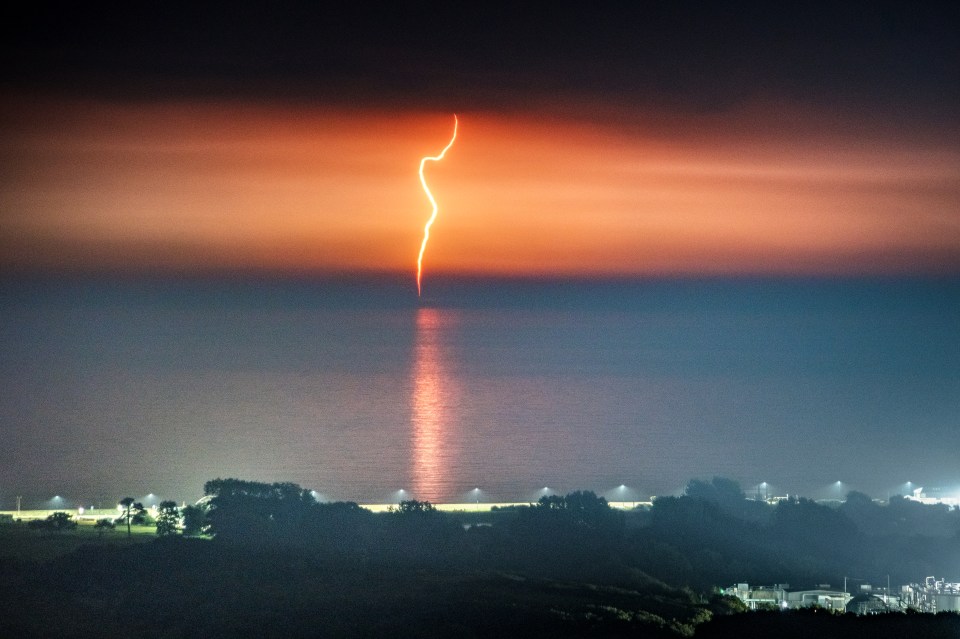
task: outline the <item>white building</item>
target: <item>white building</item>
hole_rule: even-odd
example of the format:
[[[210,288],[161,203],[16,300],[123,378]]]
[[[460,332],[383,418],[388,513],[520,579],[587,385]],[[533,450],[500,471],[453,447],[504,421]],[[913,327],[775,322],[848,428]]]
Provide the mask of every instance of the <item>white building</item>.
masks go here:
[[[934,489],[934,494],[925,494],[922,487],[913,490],[912,495],[905,496],[906,499],[918,502],[925,505],[930,505],[943,504],[955,508],[960,508],[960,498],[954,495],[945,494],[939,489]]]
[[[752,610],[775,607],[781,609],[793,609],[814,606],[818,606],[830,610],[845,611],[847,603],[853,598],[848,592],[828,589],[820,589],[800,591],[787,591],[789,584],[778,584],[772,587],[750,588],[749,584],[739,583],[734,586],[723,590],[723,594],[737,597],[742,601]]]
[[[811,590],[788,592],[786,600],[787,607],[792,609],[808,607],[816,605],[829,610],[840,611],[846,611],[846,607],[852,597],[849,593],[842,591],[827,589],[815,589]]]

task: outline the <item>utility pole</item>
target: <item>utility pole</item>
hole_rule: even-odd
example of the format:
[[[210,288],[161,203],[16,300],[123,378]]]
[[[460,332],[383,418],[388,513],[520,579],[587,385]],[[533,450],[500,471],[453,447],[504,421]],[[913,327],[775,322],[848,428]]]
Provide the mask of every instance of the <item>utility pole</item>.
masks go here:
[[[16,497],[17,503],[17,512],[18,518],[20,518],[21,510],[21,504],[22,496],[18,496]]]

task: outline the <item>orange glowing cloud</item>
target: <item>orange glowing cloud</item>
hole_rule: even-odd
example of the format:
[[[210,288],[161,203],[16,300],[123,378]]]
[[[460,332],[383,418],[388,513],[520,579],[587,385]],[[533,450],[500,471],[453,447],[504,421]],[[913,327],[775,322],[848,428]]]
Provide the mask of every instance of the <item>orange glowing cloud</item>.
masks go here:
[[[721,117],[684,117],[590,123],[580,118],[546,120],[521,114],[467,113],[471,133],[445,161],[431,166],[430,188],[449,214],[430,243],[431,268],[436,272],[491,274],[824,273],[960,271],[960,151],[951,143],[894,131],[858,136],[808,118],[784,127],[746,111]],[[442,148],[449,138],[448,114],[352,112],[295,106],[200,103],[138,104],[36,101],[11,95],[1,103],[0,262],[4,266],[78,268],[245,268],[325,272],[351,270],[409,272],[410,248],[421,241],[423,193],[410,167],[422,157],[424,147]]]

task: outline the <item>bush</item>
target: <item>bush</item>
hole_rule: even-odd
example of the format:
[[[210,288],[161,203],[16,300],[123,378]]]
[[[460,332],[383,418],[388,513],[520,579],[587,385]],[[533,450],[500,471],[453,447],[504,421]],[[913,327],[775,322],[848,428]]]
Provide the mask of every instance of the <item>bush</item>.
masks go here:
[[[35,520],[28,522],[28,527],[37,530],[47,530],[55,532],[65,530],[71,530],[77,528],[77,522],[73,521],[71,514],[64,512],[55,512],[43,520]]]

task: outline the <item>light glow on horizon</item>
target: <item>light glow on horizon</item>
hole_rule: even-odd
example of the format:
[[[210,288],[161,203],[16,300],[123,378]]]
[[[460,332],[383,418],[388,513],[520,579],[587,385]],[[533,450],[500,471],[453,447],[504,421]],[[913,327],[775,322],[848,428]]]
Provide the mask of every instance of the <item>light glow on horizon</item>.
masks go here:
[[[452,137],[444,149],[436,156],[427,156],[421,159],[419,167],[419,176],[422,187],[428,198],[432,206],[432,212],[430,217],[426,223],[424,229],[424,233],[419,252],[417,262],[417,282],[418,298],[422,293],[421,283],[422,273],[422,263],[423,257],[430,235],[429,231],[437,217],[438,213],[438,206],[432,194],[427,185],[424,174],[424,168],[427,161],[439,161],[443,159],[446,153],[453,145],[457,135],[458,125],[458,118],[454,113],[454,128]]]
[[[417,265],[433,273],[505,276],[807,275],[960,273],[960,153],[945,135],[933,140],[904,131],[879,131],[867,138],[844,134],[850,128],[819,113],[795,117],[793,127],[766,124],[764,118],[783,111],[745,107],[711,118],[683,114],[665,122],[620,114],[610,125],[569,118],[474,112],[469,115],[470,140],[431,173],[434,190],[443,176],[443,239],[431,241],[429,261]],[[423,246],[423,185],[412,181],[405,158],[422,157],[424,141],[437,133],[437,115],[417,112],[343,111],[274,105],[167,103],[144,104],[31,100],[13,95],[0,103],[0,153],[9,169],[0,178],[0,269],[198,272],[224,270],[307,273],[375,272],[410,277],[413,243]]]

